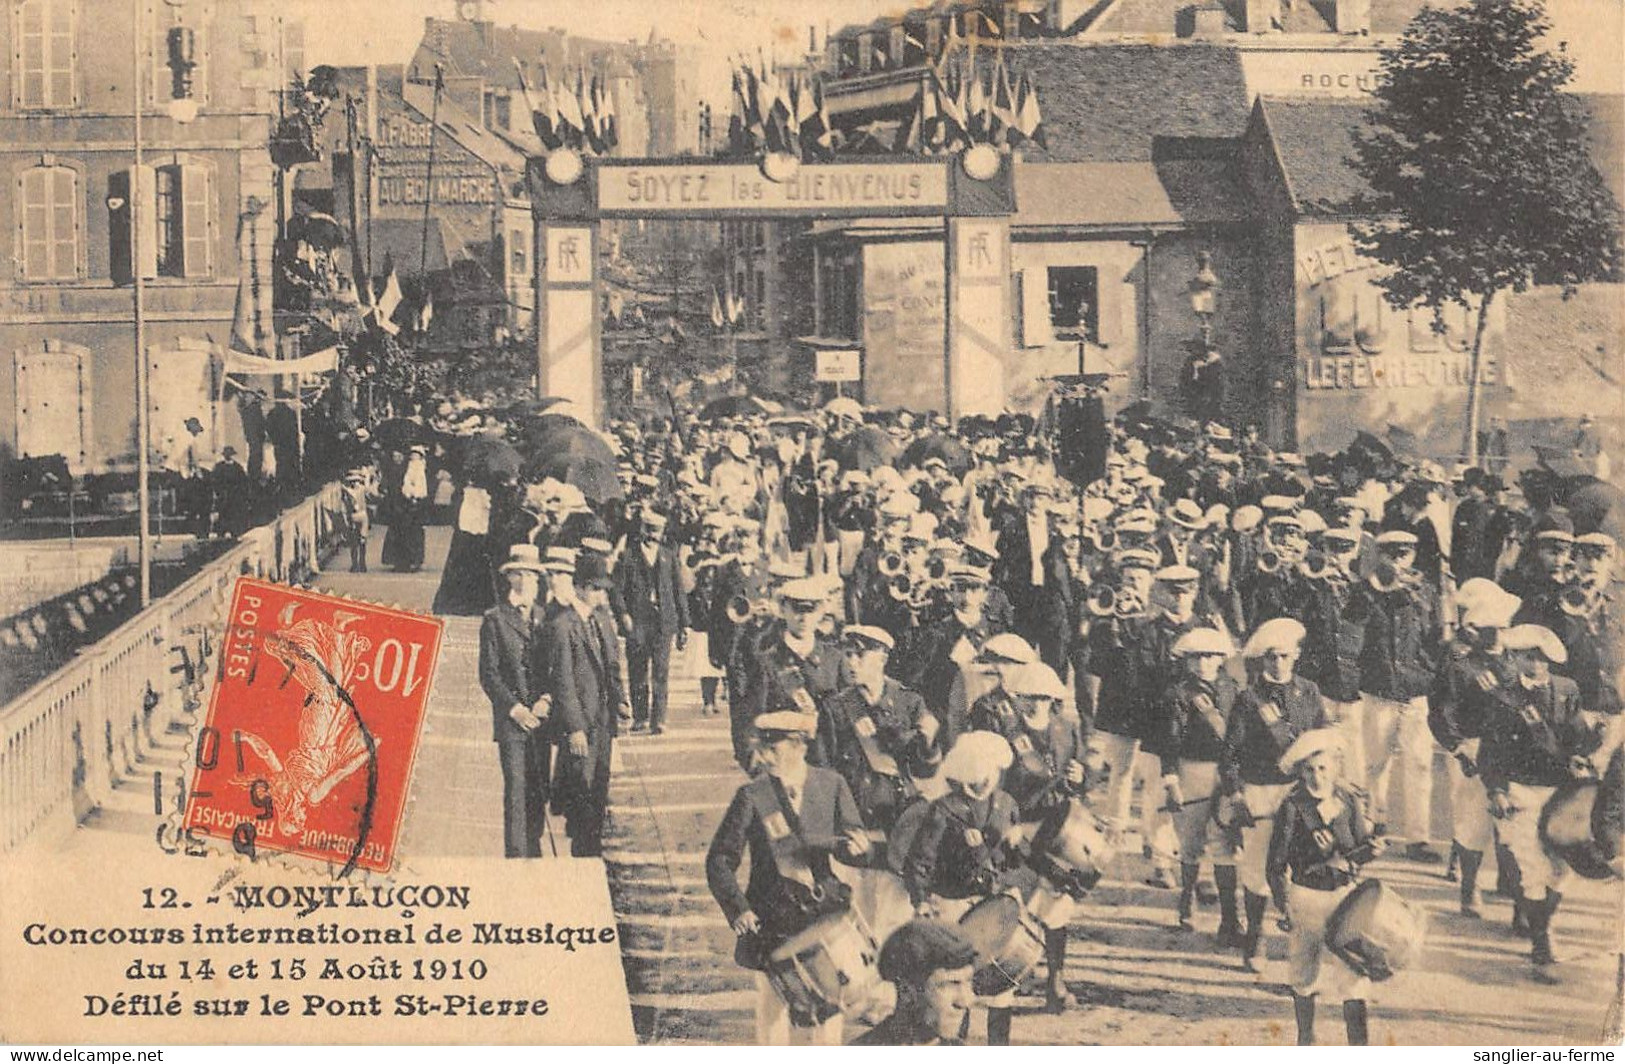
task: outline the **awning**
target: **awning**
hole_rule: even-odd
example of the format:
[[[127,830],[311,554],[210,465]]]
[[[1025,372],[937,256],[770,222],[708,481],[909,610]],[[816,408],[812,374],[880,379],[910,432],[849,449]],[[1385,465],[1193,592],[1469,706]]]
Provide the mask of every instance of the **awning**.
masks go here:
[[[226,374],[259,375],[286,375],[299,374],[307,376],[332,372],[336,369],[338,348],[331,347],[296,359],[282,360],[261,357],[233,350],[226,352],[224,368]]]
[[[430,217],[428,227],[426,260],[424,253],[424,225],[422,219],[374,219],[360,233],[362,255],[370,255],[370,265],[374,276],[384,276],[386,258],[400,274],[416,276],[420,271],[420,263],[431,272],[446,270],[453,259],[467,254],[454,235],[449,237],[439,218]]]

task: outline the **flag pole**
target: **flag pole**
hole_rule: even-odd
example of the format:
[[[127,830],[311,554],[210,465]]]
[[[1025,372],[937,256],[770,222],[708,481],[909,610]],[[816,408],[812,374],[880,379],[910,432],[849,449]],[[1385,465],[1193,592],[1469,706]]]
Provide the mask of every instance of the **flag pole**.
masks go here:
[[[436,64],[434,88],[431,109],[431,128],[428,147],[425,188],[425,202],[420,249],[420,282],[427,291],[427,271],[426,267],[427,251],[433,193],[433,182],[436,136],[438,124],[438,110],[443,84],[443,69],[440,64]]]
[[[151,432],[149,404],[150,387],[147,360],[145,355],[144,280],[139,218],[143,190],[143,111],[141,70],[143,54],[142,0],[133,0],[134,30],[132,35],[133,55],[133,143],[134,165],[129,184],[129,204],[130,210],[137,420],[138,533],[139,601],[142,609],[150,604],[152,593],[151,579],[152,547],[149,525],[151,512],[149,439]]]

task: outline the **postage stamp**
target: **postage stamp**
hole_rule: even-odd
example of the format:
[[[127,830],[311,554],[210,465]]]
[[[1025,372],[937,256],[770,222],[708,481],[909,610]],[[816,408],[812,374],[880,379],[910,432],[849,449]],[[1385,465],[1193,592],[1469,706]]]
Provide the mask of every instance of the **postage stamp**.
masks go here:
[[[198,733],[183,828],[225,840],[245,854],[270,851],[342,866],[341,876],[356,868],[382,872],[391,868],[445,624],[436,618],[244,577],[235,584],[207,718]]]

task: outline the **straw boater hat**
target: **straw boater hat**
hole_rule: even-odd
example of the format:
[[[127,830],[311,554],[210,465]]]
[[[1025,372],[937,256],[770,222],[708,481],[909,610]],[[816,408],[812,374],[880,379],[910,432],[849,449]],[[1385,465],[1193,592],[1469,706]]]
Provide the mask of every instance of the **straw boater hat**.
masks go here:
[[[992,778],[1013,764],[1013,753],[1008,742],[998,733],[987,731],[972,731],[961,735],[944,758],[940,770],[945,780],[966,783],[976,783]]]
[[[1408,547],[1414,549],[1417,544],[1418,540],[1415,534],[1400,530],[1390,530],[1383,532],[1376,537],[1375,543],[1379,548],[1388,547]]]
[[[1207,526],[1208,520],[1203,510],[1194,500],[1183,498],[1174,502],[1165,513],[1166,519],[1171,523],[1192,531],[1199,531]]]
[[[548,548],[543,568],[546,572],[560,574],[573,574],[576,567],[578,553],[575,549],[561,546],[552,546]]]
[[[1173,565],[1159,569],[1154,575],[1154,579],[1159,583],[1195,583],[1200,577],[1199,572],[1193,567],[1186,565]]]
[[[1325,752],[1332,752],[1341,755],[1344,751],[1341,735],[1335,728],[1323,727],[1310,730],[1297,737],[1288,748],[1281,758],[1278,766],[1281,772],[1290,775],[1296,774],[1298,767],[1303,761]]]
[[[539,550],[533,543],[517,543],[510,546],[508,558],[499,568],[500,572],[521,571],[529,571],[539,573],[544,571]]]

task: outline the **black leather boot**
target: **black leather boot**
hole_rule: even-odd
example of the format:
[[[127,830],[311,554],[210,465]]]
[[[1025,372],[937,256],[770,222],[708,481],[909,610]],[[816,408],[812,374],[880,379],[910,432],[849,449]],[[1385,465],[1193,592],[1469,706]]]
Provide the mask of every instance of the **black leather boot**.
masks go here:
[[[1183,930],[1192,930],[1194,926],[1192,919],[1196,886],[1199,873],[1199,865],[1191,863],[1181,863],[1180,868],[1180,895],[1178,903],[1178,926]]]
[[[1221,920],[1218,930],[1218,945],[1222,948],[1239,948],[1244,942],[1238,917],[1237,900],[1237,871],[1234,865],[1215,865],[1214,874],[1218,889]]]
[[[1349,999],[1342,1004],[1347,1034],[1347,1043],[1351,1046],[1365,1046],[1369,1044],[1367,1002],[1362,999]],[[1462,850],[1463,859],[1471,851]]]
[[[1464,851],[1459,842],[1453,839],[1444,878],[1451,882],[1457,881],[1459,861]]]
[[[987,1045],[992,1046],[1009,1046],[1012,1021],[1012,1010],[1008,1008],[990,1008],[988,1012],[987,1031]]]
[[[1069,1000],[1064,981],[1064,973],[1069,929],[1064,928],[1047,928],[1045,932],[1045,947],[1047,976],[1046,991],[1046,1013],[1059,1014],[1066,1010]]]
[[[1483,852],[1462,848],[1460,852],[1460,910],[1462,915],[1474,918],[1481,918],[1477,880],[1483,857]]]
[[[1310,1046],[1316,1044],[1314,1030],[1316,1007],[1316,996],[1292,993],[1297,1030],[1297,1046]]]
[[[1263,921],[1268,899],[1262,895],[1256,894],[1250,891],[1244,891],[1244,899],[1246,926],[1243,944],[1243,966],[1247,971],[1256,972],[1260,970],[1256,960],[1263,932]]]

